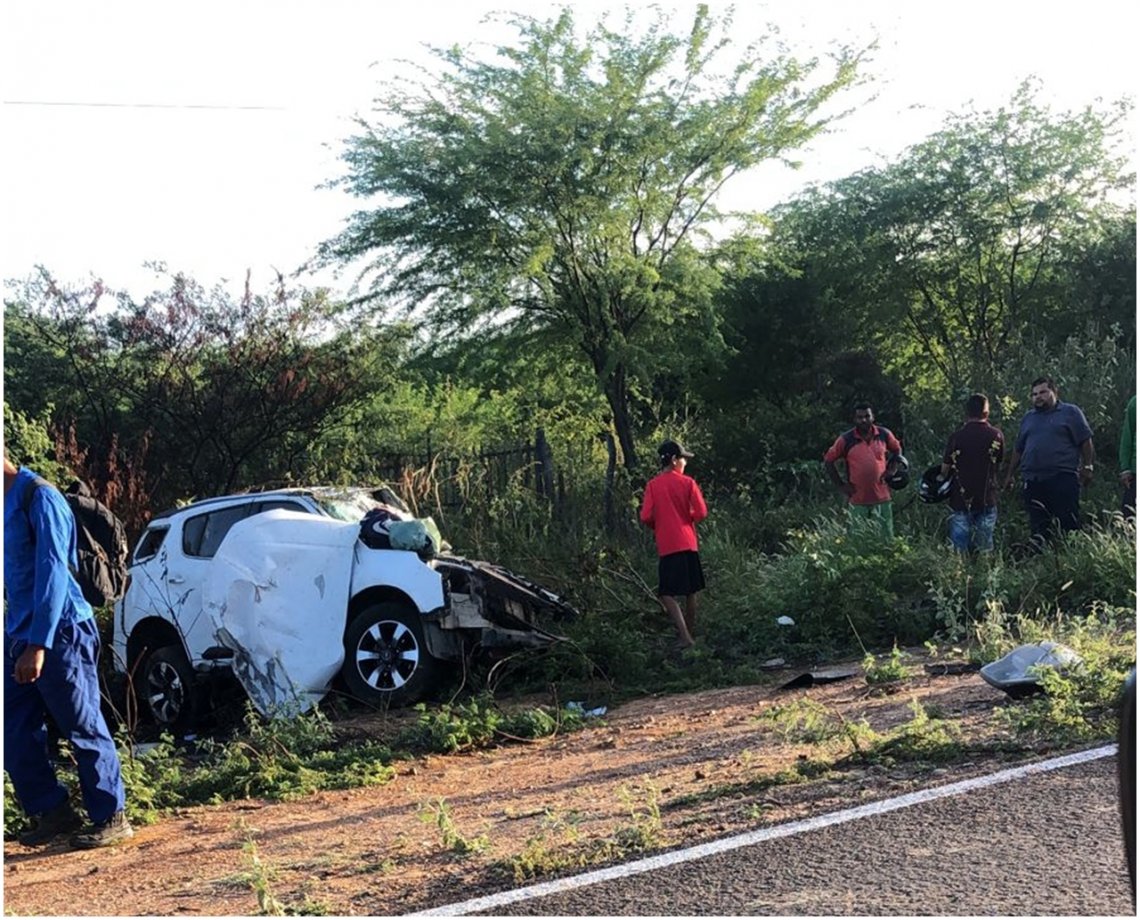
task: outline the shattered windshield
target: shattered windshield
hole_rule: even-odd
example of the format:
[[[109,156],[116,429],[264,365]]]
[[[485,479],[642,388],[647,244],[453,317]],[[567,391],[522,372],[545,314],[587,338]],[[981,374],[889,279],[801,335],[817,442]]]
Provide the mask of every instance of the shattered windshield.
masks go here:
[[[314,498],[329,515],[336,519],[347,522],[358,522],[373,508],[379,503],[365,490],[346,491],[342,492],[314,494]]]

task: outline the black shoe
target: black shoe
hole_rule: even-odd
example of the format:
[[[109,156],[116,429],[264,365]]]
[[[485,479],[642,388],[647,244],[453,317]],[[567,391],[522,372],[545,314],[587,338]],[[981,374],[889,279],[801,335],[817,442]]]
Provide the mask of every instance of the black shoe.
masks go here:
[[[126,818],[125,812],[119,811],[106,821],[99,824],[93,824],[71,838],[71,845],[76,848],[83,849],[90,849],[118,844],[134,836],[134,830]]]
[[[25,846],[38,846],[48,843],[56,837],[78,829],[82,824],[82,820],[72,807],[69,801],[65,800],[62,804],[51,810],[32,817],[33,825],[30,829],[18,835],[18,841]]]

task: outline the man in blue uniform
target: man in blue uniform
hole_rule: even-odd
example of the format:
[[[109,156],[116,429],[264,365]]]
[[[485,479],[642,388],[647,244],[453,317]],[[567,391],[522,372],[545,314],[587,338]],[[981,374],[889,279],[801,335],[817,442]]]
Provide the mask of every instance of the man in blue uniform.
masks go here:
[[[70,838],[74,847],[91,848],[118,843],[134,835],[124,811],[125,797],[119,758],[100,707],[98,672],[99,637],[94,614],[73,574],[78,562],[75,518],[62,494],[26,468],[18,468],[4,455],[4,581],[7,598],[5,617],[4,762],[20,804],[34,824],[18,838],[21,843],[37,847],[78,829],[82,822],[70,803],[66,788],[59,782],[49,757],[45,719],[48,713],[70,746],[76,760],[83,803],[92,824]]]

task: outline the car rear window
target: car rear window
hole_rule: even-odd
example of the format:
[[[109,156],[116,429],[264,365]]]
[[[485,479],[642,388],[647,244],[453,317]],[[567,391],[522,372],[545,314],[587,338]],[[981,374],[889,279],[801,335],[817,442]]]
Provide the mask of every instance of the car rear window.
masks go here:
[[[277,509],[304,512],[310,510],[299,502],[287,499],[276,499],[250,504],[242,504],[208,512],[186,519],[183,528],[183,551],[186,555],[203,558],[213,558],[232,525],[246,517]]]
[[[245,518],[250,509],[250,505],[242,504],[204,513],[187,519],[184,524],[182,541],[184,554],[194,557],[212,558],[231,527],[239,521]]]

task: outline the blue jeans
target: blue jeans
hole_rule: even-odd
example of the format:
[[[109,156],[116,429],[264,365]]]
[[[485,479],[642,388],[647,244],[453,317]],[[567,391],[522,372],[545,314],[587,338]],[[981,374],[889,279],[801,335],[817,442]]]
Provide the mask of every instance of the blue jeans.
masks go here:
[[[955,550],[965,553],[972,549],[981,552],[990,552],[993,548],[993,537],[997,516],[997,506],[977,511],[952,512],[950,519],[950,540]]]
[[[49,759],[45,716],[49,713],[63,737],[69,741],[75,757],[84,804],[92,823],[102,823],[124,808],[125,794],[117,751],[101,710],[97,667],[99,648],[98,628],[93,617],[78,623],[60,623],[51,646],[45,653],[43,669],[35,683],[17,684],[14,678],[15,663],[28,643],[5,637],[4,734],[4,767],[11,779],[18,801],[28,815],[40,815],[63,804],[68,796]]]

